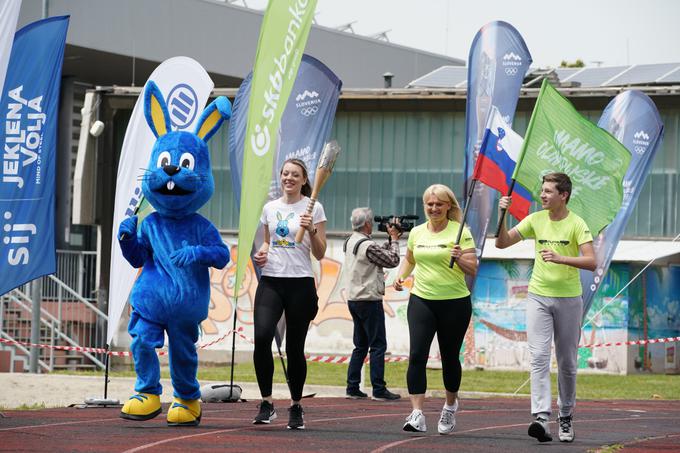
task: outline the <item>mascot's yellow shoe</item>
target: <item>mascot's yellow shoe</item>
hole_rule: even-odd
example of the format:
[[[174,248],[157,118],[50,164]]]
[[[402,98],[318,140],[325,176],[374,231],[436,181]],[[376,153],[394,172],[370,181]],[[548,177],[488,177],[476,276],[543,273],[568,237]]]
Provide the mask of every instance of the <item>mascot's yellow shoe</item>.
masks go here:
[[[199,400],[186,400],[175,397],[171,406],[167,414],[167,422],[169,426],[195,426],[199,425],[201,417],[201,408]]]
[[[134,395],[126,402],[121,411],[120,416],[122,418],[130,420],[143,421],[152,419],[162,412],[159,394],[157,395],[143,393],[139,393]]]

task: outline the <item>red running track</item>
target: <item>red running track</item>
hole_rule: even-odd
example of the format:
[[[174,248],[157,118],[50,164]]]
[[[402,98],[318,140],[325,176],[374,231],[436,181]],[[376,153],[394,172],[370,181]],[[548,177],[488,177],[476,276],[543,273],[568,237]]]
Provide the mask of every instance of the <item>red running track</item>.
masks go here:
[[[442,401],[428,398],[425,409],[429,431],[424,435],[403,432],[401,428],[405,417],[411,412],[408,400],[381,402],[335,398],[304,398],[306,431],[290,431],[286,429],[287,415],[287,401],[275,401],[279,418],[270,425],[252,425],[251,421],[257,410],[257,402],[204,404],[202,421],[199,427],[167,427],[164,414],[148,422],[132,422],[118,418],[119,408],[62,408],[33,411],[4,411],[0,421],[0,451],[134,452],[139,451],[253,451],[302,452],[334,451],[353,452],[387,452],[412,451],[417,448],[428,451],[483,451],[524,452],[546,447],[552,452],[592,451],[607,445],[622,445],[624,451],[636,452],[661,451],[680,451],[680,401],[578,401],[574,420],[576,439],[573,444],[558,443],[556,422],[552,420],[551,427],[555,441],[541,445],[526,434],[530,420],[528,399],[507,399],[499,398],[465,399],[461,401],[455,433],[447,436],[438,435],[436,427]]]

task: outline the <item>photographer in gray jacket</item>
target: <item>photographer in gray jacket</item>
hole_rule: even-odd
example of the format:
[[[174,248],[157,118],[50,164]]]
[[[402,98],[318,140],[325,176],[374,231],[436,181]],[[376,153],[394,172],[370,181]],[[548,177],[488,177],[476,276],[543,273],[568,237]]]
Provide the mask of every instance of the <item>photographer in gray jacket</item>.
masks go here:
[[[382,300],[385,292],[385,281],[383,268],[396,268],[399,263],[399,250],[398,239],[402,235],[397,223],[392,223],[386,228],[390,239],[380,247],[371,237],[374,217],[370,208],[362,207],[352,210],[351,219],[353,233],[344,244],[345,260],[343,268],[345,283],[348,293],[348,307],[354,323],[353,341],[355,346],[349,364],[347,382],[346,397],[353,399],[367,398],[368,395],[360,390],[361,371],[366,355],[370,350],[370,376],[372,387],[372,399],[381,401],[399,399],[400,395],[390,392],[386,387],[384,376],[384,358],[387,345],[386,341],[385,320]]]

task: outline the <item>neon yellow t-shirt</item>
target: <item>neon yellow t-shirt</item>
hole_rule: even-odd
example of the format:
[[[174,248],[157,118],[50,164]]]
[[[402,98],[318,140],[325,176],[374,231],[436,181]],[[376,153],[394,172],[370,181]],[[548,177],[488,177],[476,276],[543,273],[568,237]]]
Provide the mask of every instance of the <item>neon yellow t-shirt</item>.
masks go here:
[[[446,228],[438,233],[433,233],[428,230],[427,223],[419,225],[411,230],[408,239],[408,248],[413,254],[416,264],[414,277],[415,281],[412,293],[424,299],[437,300],[460,298],[470,295],[465,280],[464,274],[456,262],[453,268],[449,268],[451,248],[453,248],[460,223],[450,220]],[[468,229],[464,227],[459,246],[464,250],[474,248],[474,241]]]
[[[569,265],[545,262],[539,252],[543,249],[549,249],[560,255],[574,257],[579,256],[579,246],[585,243],[594,241],[584,220],[577,215],[570,211],[565,219],[558,221],[549,220],[549,210],[542,210],[528,216],[519,223],[515,228],[523,239],[535,238],[536,242],[534,266],[528,290],[535,294],[548,297],[576,297],[582,295],[582,291],[579,273],[579,269]]]

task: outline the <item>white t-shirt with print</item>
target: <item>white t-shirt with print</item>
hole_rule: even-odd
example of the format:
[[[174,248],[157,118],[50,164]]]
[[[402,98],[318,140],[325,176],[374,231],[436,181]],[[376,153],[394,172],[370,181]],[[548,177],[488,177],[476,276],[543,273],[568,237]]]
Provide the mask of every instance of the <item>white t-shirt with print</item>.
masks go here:
[[[265,204],[260,221],[269,230],[270,242],[267,263],[262,269],[262,275],[276,277],[313,277],[311,262],[311,241],[309,233],[305,233],[302,243],[296,244],[295,239],[296,234],[300,227],[299,224],[300,218],[306,211],[309,201],[309,197],[304,197],[295,204],[288,204],[279,199],[273,200]],[[327,220],[322,204],[316,201],[312,214],[312,220],[315,225]]]

